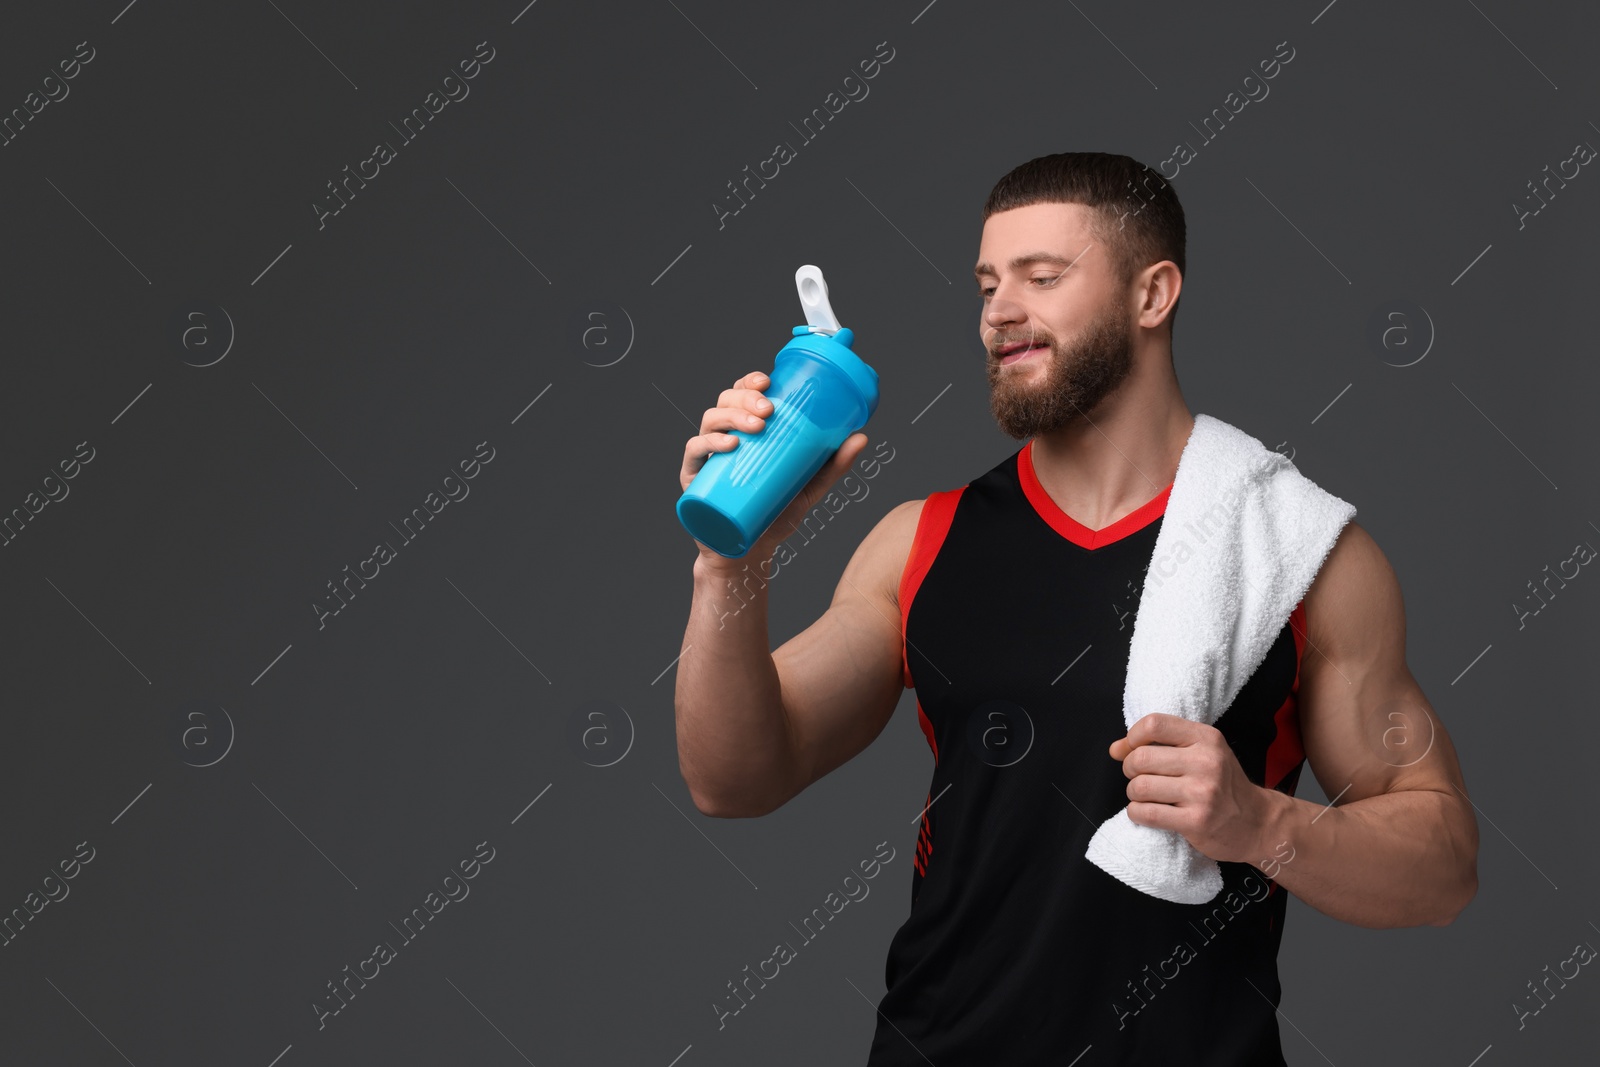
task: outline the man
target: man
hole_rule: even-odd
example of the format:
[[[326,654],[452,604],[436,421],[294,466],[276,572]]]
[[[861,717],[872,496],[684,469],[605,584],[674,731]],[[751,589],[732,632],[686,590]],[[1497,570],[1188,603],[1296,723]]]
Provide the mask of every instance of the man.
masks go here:
[[[891,509],[856,550],[824,615],[769,654],[764,586],[729,597],[745,566],[701,546],[675,701],[681,770],[697,808],[714,817],[753,817],[772,811],[870,744],[887,722],[904,687],[916,688],[918,720],[936,760],[915,847],[912,911],[891,942],[869,1067],[1068,1063],[1090,1048],[1084,1064],[1281,1065],[1276,959],[1288,891],[1329,916],[1367,928],[1449,924],[1476,893],[1477,827],[1452,744],[1406,664],[1404,607],[1394,572],[1366,530],[1349,522],[1270,652],[1214,726],[1156,713],[1125,727],[1121,698],[1135,611],[1182,449],[1194,424],[1173,372],[1170,336],[1184,274],[1184,213],[1170,185],[1127,156],[1070,152],[1028,161],[1001,179],[987,200],[976,274],[993,412],[1004,433],[1027,443],[974,481]],[[1134,822],[1177,831],[1222,868],[1224,891],[1205,905],[1176,904],[1127,886],[1083,857],[1090,835],[1123,805]],[[758,430],[772,409],[754,372],[723,393],[686,447],[680,478],[685,487],[710,453],[736,447],[728,429]],[[747,554],[763,561],[866,446],[855,433]],[[1306,761],[1333,805],[1292,796]]]

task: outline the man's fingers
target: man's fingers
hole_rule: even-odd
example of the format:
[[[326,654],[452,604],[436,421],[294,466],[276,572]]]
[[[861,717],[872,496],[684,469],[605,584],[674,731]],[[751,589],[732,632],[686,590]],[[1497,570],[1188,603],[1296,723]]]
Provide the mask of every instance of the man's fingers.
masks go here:
[[[864,433],[857,432],[846,439],[836,452],[833,458],[833,464],[837,467],[843,469],[849,467],[864,448],[868,439]]]

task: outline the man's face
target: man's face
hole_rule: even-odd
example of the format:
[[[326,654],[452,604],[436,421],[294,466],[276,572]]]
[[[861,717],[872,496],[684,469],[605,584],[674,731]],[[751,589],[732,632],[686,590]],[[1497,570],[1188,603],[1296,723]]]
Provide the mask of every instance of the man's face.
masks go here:
[[[1087,420],[1098,404],[1124,381],[1133,367],[1127,290],[1112,261],[1111,250],[1092,238],[1086,224],[1089,210],[1080,204],[1042,203],[996,213],[985,220],[975,278],[983,299],[979,333],[985,346],[992,411],[1002,431],[1018,441]]]

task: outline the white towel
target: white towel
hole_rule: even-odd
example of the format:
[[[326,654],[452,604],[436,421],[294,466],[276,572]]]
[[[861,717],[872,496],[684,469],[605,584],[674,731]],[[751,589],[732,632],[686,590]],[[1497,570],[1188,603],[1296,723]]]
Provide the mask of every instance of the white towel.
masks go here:
[[[1180,459],[1138,605],[1125,680],[1124,717],[1128,727],[1148,713],[1162,712],[1214,725],[1264,659],[1296,604],[1302,599],[1355,508],[1302,476],[1289,459],[1232,425],[1199,413]],[[1124,807],[1098,828],[1087,847],[1086,858],[1133,888],[1167,901],[1196,904],[1212,899],[1224,884],[1218,864],[1197,850],[1180,833],[1134,823]]]

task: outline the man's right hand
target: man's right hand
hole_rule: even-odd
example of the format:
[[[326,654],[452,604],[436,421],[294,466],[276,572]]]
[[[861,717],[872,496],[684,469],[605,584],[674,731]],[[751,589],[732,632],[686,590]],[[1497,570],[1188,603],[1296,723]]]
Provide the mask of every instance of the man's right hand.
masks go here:
[[[681,488],[686,490],[712,453],[732,451],[741,441],[728,430],[737,429],[750,434],[759,433],[775,408],[761,391],[771,383],[768,374],[756,371],[746,374],[719,395],[717,406],[704,411],[699,435],[687,440],[680,476]],[[700,552],[699,562],[712,566],[741,568],[747,559],[766,560],[843,474],[847,472],[868,442],[866,434],[859,432],[850,435],[757,540],[739,561],[724,556],[695,539]]]

